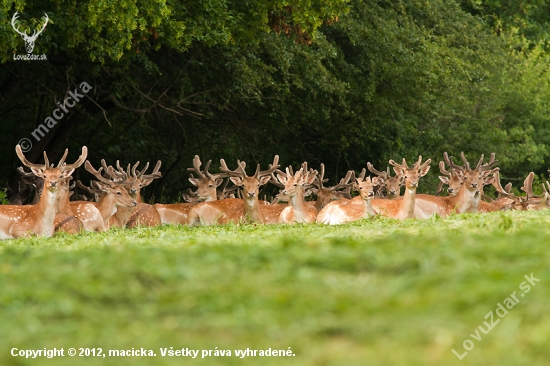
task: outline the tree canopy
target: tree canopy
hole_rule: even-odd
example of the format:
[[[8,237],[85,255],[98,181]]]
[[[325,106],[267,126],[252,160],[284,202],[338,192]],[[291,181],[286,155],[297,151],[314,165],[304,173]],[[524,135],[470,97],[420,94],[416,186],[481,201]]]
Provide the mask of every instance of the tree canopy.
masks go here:
[[[444,151],[457,155],[464,150],[471,159],[496,151],[504,177],[522,178],[531,170],[542,176],[550,165],[550,136],[548,132],[548,57],[544,27],[549,22],[535,11],[547,5],[542,1],[524,9],[508,7],[506,2],[419,0],[264,1],[160,1],[156,0],[24,1],[3,2],[0,13],[0,46],[2,65],[0,73],[1,165],[0,186],[16,180],[14,146],[24,137],[33,143],[29,158],[37,161],[45,149],[54,159],[68,146],[75,156],[82,145],[88,145],[92,162],[105,158],[108,163],[163,160],[163,177],[148,193],[160,200],[174,201],[185,188],[193,155],[199,154],[203,160],[224,158],[231,164],[238,159],[266,164],[278,153],[283,165],[324,162],[333,181],[348,169],[361,170],[368,160],[383,170],[389,159],[415,159],[420,155],[438,161]],[[93,88],[38,141],[30,134],[47,119],[66,97],[84,81]],[[33,54],[46,54],[47,61],[14,61],[14,54],[25,53],[24,41],[10,26],[15,10],[20,13],[15,25],[29,34],[42,26],[45,13],[49,19],[46,29],[37,39]],[[437,174],[432,174],[427,186],[433,190]]]

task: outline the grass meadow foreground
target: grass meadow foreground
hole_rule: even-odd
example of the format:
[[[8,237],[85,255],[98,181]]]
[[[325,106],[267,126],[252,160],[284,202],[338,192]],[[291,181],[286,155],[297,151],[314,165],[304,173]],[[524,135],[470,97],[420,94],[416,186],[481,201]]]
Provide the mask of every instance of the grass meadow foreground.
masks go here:
[[[477,215],[459,215],[444,219],[398,222],[383,217],[335,227],[316,225],[276,226],[166,227],[37,239],[0,241],[0,365],[394,365],[548,365],[550,358],[550,253],[550,212],[508,212]],[[65,357],[31,359],[11,356],[12,348],[22,350],[64,348]],[[234,350],[287,350],[290,346],[294,357],[237,357]],[[157,357],[110,357],[107,350],[126,350],[151,349]],[[106,357],[69,357],[66,352],[70,348],[101,348]],[[160,348],[200,350],[197,358],[161,356]],[[217,350],[231,350],[231,356],[201,358],[203,350]],[[540,280],[526,292],[519,287],[531,273]],[[513,292],[519,301],[505,311],[498,308]],[[492,323],[488,313],[492,312],[494,328],[486,334],[478,329]],[[464,357],[461,361],[451,350]]]

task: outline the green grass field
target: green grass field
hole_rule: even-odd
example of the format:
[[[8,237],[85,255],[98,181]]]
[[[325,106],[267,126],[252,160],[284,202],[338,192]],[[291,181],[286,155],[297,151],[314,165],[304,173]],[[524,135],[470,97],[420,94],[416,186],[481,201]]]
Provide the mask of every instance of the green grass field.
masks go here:
[[[479,215],[458,215],[445,219],[397,221],[380,218],[334,227],[316,225],[278,226],[169,227],[0,242],[0,365],[378,365],[548,365],[550,361],[550,253],[550,212],[510,212]],[[157,357],[67,357],[69,347],[112,350],[153,349]],[[478,331],[481,341],[471,337],[484,318],[516,290],[519,301],[487,335]],[[231,356],[209,357],[161,357],[160,348],[206,350],[231,350]],[[28,359],[9,355],[13,348],[23,349],[64,348],[65,357]],[[234,351],[249,348],[287,350],[290,346],[295,357],[237,357]],[[520,285],[531,272],[540,281],[521,297]],[[463,342],[469,338],[474,346],[461,361],[451,351],[464,352]]]

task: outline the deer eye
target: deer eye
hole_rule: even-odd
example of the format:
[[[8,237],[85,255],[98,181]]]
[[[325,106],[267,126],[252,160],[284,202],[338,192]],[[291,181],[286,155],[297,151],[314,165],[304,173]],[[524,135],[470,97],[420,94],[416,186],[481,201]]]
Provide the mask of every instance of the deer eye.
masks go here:
[[[208,188],[212,188],[213,186],[211,183],[208,187]]]
[[[299,184],[294,183],[296,184],[293,184],[294,188],[295,187]]]

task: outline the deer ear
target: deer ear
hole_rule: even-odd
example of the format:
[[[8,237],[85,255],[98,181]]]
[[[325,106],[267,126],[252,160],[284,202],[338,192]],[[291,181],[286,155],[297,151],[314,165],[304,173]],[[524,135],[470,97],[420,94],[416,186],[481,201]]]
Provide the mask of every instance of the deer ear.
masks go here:
[[[236,185],[238,186],[242,186],[243,185],[242,181],[240,177],[230,177],[231,182],[232,182]]]
[[[61,178],[65,178],[71,176],[71,175],[74,171],[76,169],[70,169],[72,170],[64,171],[62,172],[60,176]]]
[[[196,186],[198,186],[199,182],[199,180],[195,178],[190,178],[188,179],[191,183],[192,184]]]
[[[430,166],[428,165],[419,170],[419,177],[425,176],[428,172],[430,170]]]
[[[281,184],[285,185],[287,181],[287,179],[286,175],[278,174],[277,173],[277,178],[280,182]]]
[[[400,177],[402,177],[406,175],[406,173],[404,169],[396,167],[393,167],[395,173]]]
[[[100,182],[96,182],[97,187],[102,191],[105,192],[109,192],[108,187],[108,186]]]
[[[218,187],[223,183],[223,179],[217,179],[215,182],[215,186]]]
[[[38,177],[44,178],[44,170],[42,169],[32,168],[32,167],[30,168],[33,173],[34,174]]]
[[[495,177],[493,176],[489,176],[484,179],[484,185],[489,185],[493,184],[494,181],[495,183]]]
[[[444,184],[449,184],[449,178],[446,176],[439,176],[439,180]]]
[[[315,179],[317,177],[313,175],[307,175],[302,179],[300,179],[304,182],[301,182],[305,185],[311,185]]]
[[[264,176],[259,179],[259,185],[264,185],[269,182],[269,181],[271,178],[271,176],[267,175],[268,176]]]

